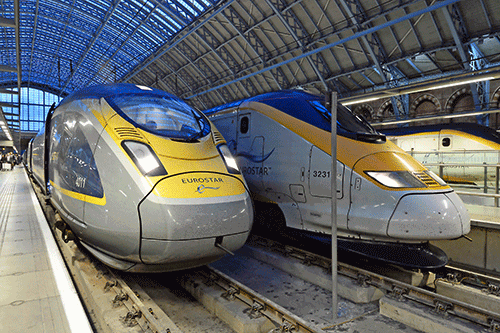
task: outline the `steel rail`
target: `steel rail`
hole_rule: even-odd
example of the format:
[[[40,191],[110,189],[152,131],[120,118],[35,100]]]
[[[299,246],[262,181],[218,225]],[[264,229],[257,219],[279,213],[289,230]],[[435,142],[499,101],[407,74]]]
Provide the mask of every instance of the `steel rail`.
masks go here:
[[[136,321],[146,333],[151,330],[156,333],[183,333],[166,315],[162,316],[168,321],[168,328],[165,328],[158,319],[158,312],[156,313],[146,306],[143,302],[121,277],[113,273],[110,269],[106,267],[110,275],[115,282],[109,284],[107,288],[112,288],[117,294],[116,300],[123,303],[129,311],[124,319],[127,322],[131,322]],[[143,322],[138,320],[143,317]]]
[[[399,281],[395,279],[354,266],[344,263],[338,262],[338,273],[350,278],[356,280],[362,285],[379,288],[387,292],[388,296],[399,299],[408,299],[433,308],[437,312],[444,314],[448,313],[467,320],[496,331],[500,331],[500,313],[496,313],[446,296],[437,294],[434,292]],[[274,250],[303,261],[308,265],[314,265],[323,268],[328,271],[331,264],[330,259],[308,251],[300,249],[258,236],[252,236],[257,238],[257,242],[264,242],[266,247],[271,246]],[[469,276],[481,276],[486,277],[486,275],[479,273],[469,272]],[[487,286],[493,285],[492,289],[496,290],[496,285],[491,283]],[[445,267],[450,270],[456,268],[449,266]],[[491,277],[491,280],[497,281],[495,277]],[[460,273],[464,274],[465,270],[460,270]]]
[[[446,278],[449,282],[456,283],[462,283],[482,288],[485,287],[489,288],[491,292],[490,293],[495,295],[500,296],[500,275],[498,276],[487,275],[486,273],[475,271],[469,269],[463,268],[451,264],[446,266],[447,274]],[[499,291],[492,290],[494,289]]]

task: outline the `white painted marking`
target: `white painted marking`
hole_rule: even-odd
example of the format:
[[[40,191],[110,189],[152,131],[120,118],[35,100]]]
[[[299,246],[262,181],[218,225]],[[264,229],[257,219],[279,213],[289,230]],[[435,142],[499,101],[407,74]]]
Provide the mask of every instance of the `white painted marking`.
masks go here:
[[[71,332],[88,333],[93,332],[83,307],[76,291],[55,241],[49,227],[48,223],[32,188],[29,187],[38,222],[43,236],[53,273],[69,326]],[[24,173],[26,179],[29,183],[26,173]]]

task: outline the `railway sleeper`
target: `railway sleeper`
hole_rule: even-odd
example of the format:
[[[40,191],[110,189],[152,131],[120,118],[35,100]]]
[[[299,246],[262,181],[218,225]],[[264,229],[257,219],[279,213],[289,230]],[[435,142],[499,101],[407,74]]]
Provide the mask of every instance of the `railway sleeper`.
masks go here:
[[[395,285],[392,290],[388,293],[388,296],[399,301],[401,301],[403,300],[405,295],[407,295],[409,291],[405,288],[400,287]]]
[[[283,319],[283,321],[279,327],[271,330],[269,333],[287,333],[296,331],[296,326],[289,322],[285,319]]]
[[[490,319],[489,322],[489,330],[492,332],[500,332],[500,322],[497,321],[493,319]]]
[[[488,283],[488,288],[484,289],[483,288],[483,292],[487,293],[488,294],[496,296],[500,296],[500,286],[496,284],[489,282]]]
[[[263,304],[255,300],[253,300],[253,302],[252,307],[244,311],[248,316],[252,319],[260,318],[263,314],[264,311],[266,311],[266,307],[265,304]]]
[[[434,303],[434,311],[439,314],[444,316],[448,316],[450,311],[453,311],[453,304],[439,300],[435,300]]]

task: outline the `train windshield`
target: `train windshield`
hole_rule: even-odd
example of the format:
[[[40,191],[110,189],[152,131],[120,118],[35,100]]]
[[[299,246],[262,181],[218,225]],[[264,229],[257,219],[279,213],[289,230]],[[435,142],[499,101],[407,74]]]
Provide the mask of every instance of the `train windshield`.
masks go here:
[[[210,124],[200,113],[181,100],[167,96],[149,94],[143,95],[132,94],[130,95],[121,95],[113,96],[109,102],[138,127],[154,134],[185,141],[194,141],[206,135],[210,132]]]
[[[385,135],[378,132],[362,117],[354,114],[341,104],[338,104],[337,111],[337,128],[338,134],[358,140],[370,142],[386,142]],[[310,100],[309,102],[317,112],[321,114],[325,120],[331,123],[331,112],[327,109],[322,101],[316,100]]]
[[[277,92],[260,95],[248,100],[266,104],[292,116],[328,132],[331,132],[331,113],[325,106],[325,100],[324,96],[315,95],[299,90],[286,90],[281,92]],[[357,140],[373,143],[381,143],[386,141],[385,135],[379,133],[361,116],[355,115],[342,105],[338,103],[337,112],[337,134]]]

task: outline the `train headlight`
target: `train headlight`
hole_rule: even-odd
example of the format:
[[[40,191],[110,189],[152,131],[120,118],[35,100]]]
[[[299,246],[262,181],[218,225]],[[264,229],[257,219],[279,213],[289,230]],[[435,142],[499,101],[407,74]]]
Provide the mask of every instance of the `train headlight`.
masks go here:
[[[366,174],[381,184],[387,187],[396,188],[423,188],[427,186],[417,178],[409,171],[365,171]]]
[[[122,146],[131,158],[142,173],[146,176],[157,176],[166,175],[167,173],[160,161],[150,146],[146,144],[140,142],[134,141],[123,141]]]
[[[235,159],[231,153],[227,145],[226,144],[222,144],[216,147],[218,148],[218,149],[229,173],[235,174],[239,174],[241,172],[240,171]]]

